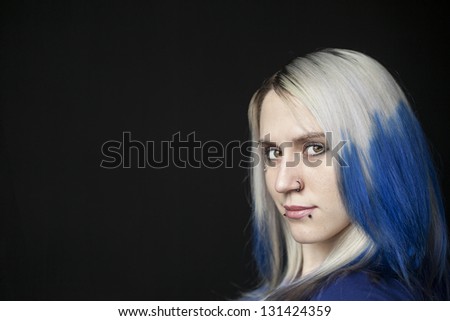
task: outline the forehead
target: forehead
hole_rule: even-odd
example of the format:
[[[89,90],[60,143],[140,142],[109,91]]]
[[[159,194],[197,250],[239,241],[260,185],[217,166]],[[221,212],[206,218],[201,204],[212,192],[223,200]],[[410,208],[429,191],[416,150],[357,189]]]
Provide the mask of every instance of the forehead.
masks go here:
[[[322,132],[320,125],[310,111],[297,100],[289,100],[281,98],[272,90],[266,95],[262,103],[260,117],[260,139],[270,134],[270,141],[276,141],[290,139],[313,132]]]

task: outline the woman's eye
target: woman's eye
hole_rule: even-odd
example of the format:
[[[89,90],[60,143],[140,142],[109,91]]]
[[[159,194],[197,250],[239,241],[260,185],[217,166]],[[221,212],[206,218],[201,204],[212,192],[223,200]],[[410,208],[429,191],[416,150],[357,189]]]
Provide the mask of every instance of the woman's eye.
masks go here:
[[[278,148],[270,147],[265,149],[265,154],[268,160],[275,160],[279,157],[281,156],[281,152]]]
[[[305,151],[308,156],[316,156],[321,154],[324,153],[325,149],[325,146],[322,144],[318,143],[314,143],[307,146],[306,145]]]

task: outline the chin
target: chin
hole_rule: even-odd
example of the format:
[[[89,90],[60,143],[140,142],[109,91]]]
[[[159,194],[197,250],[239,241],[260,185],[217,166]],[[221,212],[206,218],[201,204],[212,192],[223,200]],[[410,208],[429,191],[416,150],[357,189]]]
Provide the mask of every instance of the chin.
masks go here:
[[[293,238],[297,243],[306,244],[310,244],[317,243],[322,241],[323,240],[319,238],[318,239],[316,234],[316,236],[308,235],[311,233],[306,233],[302,231],[292,231],[291,229],[291,235]]]

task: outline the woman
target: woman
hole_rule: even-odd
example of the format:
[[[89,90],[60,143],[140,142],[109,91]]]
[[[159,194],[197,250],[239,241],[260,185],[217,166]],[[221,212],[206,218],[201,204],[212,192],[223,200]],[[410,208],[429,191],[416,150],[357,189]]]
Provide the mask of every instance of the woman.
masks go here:
[[[447,259],[447,235],[444,211],[437,178],[425,137],[401,89],[385,68],[368,56],[351,50],[327,49],[296,59],[266,81],[253,97],[248,110],[252,139],[259,142],[258,152],[262,163],[255,157],[255,163],[251,170],[251,182],[253,202],[254,253],[261,280],[260,287],[247,295],[248,299],[287,300],[444,300],[449,299]]]

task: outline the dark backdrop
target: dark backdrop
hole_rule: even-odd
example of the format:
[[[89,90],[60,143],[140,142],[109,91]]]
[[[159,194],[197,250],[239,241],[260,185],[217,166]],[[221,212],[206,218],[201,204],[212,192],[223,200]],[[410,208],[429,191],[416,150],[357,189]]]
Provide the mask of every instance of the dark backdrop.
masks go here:
[[[433,146],[440,168],[445,197],[449,196],[449,144],[447,132],[450,79],[448,75],[450,50],[448,15],[441,2],[402,5],[377,1],[238,1],[179,1],[71,1],[3,2],[1,10],[1,134],[0,275],[0,298],[8,300],[189,300],[228,299],[252,285],[253,272],[250,258],[248,221],[250,209],[245,169],[237,167],[239,155],[233,160],[234,168],[137,168],[137,150],[131,156],[131,168],[103,169],[101,145],[108,140],[122,140],[122,132],[129,131],[135,140],[160,142],[179,132],[182,139],[193,132],[199,141],[216,140],[224,144],[234,140],[245,141],[248,137],[246,112],[249,99],[260,83],[292,58],[325,47],[349,48],[362,51],[378,59],[402,81]]]

